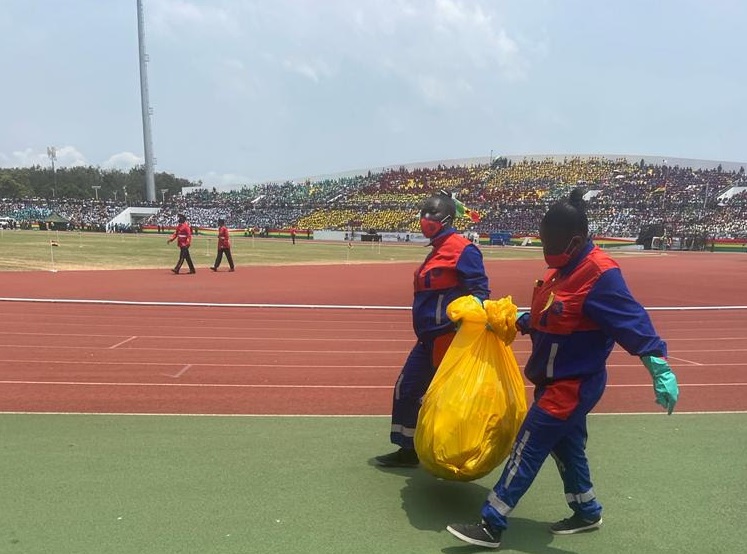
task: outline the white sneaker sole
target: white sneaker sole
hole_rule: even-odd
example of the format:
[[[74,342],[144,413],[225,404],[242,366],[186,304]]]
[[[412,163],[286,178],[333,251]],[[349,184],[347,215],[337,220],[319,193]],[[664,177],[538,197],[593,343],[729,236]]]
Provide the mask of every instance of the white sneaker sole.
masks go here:
[[[472,538],[465,535],[457,531],[450,526],[447,526],[447,531],[459,539],[470,544],[487,548],[496,549],[500,547],[501,543],[491,543]]]
[[[601,528],[603,523],[603,519],[601,517],[598,521],[590,524],[586,526],[567,530],[556,530],[550,529],[550,533],[557,535],[569,535],[577,533],[589,531]]]

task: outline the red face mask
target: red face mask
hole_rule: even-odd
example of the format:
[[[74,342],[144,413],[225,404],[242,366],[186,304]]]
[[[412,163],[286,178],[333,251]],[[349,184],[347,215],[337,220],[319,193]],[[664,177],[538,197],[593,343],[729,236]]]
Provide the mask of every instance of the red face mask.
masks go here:
[[[573,243],[573,239],[572,238],[567,247],[563,253],[557,254],[544,254],[544,258],[548,267],[558,269],[567,265],[576,253],[576,248]]]
[[[420,227],[422,232],[425,237],[430,239],[440,232],[444,228],[443,223],[425,218],[420,218]]]

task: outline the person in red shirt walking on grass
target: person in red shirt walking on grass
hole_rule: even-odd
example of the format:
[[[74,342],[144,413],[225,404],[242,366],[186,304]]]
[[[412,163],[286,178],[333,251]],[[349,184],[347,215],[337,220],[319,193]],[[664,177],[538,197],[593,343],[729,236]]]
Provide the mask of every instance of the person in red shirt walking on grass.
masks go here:
[[[231,253],[230,244],[229,232],[225,224],[225,220],[221,217],[218,221],[218,247],[217,256],[214,265],[209,269],[216,272],[221,263],[224,253],[230,267],[229,271],[231,272],[235,271],[235,268]]]
[[[180,250],[180,256],[176,265],[171,271],[176,274],[178,274],[183,263],[186,261],[188,265],[190,274],[196,273],[196,271],[190,255],[189,249],[191,244],[192,236],[191,227],[187,221],[186,216],[182,214],[178,214],[178,224],[174,233],[167,241],[168,245],[176,239]]]

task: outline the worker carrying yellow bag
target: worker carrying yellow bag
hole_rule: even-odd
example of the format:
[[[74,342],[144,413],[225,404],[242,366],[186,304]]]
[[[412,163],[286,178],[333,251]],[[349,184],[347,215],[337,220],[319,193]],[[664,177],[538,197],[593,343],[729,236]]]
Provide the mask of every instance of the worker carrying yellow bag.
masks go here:
[[[468,481],[487,475],[506,458],[527,411],[525,391],[522,377],[510,345],[516,334],[515,324],[517,309],[510,296],[495,301],[487,299],[482,306],[474,296],[463,296],[451,302],[447,308],[448,317],[459,324],[459,328],[428,389],[419,412],[415,435],[415,448],[421,464],[432,474],[446,479]]]

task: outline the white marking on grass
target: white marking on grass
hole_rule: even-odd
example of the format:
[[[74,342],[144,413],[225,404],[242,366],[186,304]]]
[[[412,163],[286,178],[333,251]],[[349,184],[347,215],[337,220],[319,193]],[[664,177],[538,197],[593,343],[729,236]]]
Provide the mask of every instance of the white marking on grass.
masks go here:
[[[137,338],[137,336],[132,336],[127,339],[120,342],[114,345],[109,347],[109,349],[115,349],[119,346],[123,345]]]

